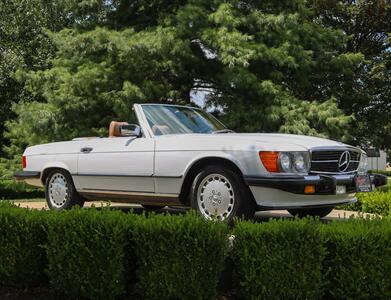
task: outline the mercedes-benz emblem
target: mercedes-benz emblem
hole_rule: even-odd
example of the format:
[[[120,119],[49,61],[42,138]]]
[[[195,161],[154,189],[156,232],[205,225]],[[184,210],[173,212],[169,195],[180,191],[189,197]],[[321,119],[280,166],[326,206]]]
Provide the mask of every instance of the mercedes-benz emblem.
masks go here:
[[[338,164],[338,169],[340,172],[344,172],[348,169],[350,162],[351,157],[350,156],[350,152],[348,151],[344,151],[341,155]]]

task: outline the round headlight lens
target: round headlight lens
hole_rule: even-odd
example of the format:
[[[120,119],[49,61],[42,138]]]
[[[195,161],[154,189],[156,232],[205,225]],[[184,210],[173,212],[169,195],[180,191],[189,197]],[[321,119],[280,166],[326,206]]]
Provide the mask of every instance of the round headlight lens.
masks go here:
[[[281,166],[282,171],[286,172],[290,172],[291,170],[292,163],[290,155],[286,153],[280,153],[279,158],[280,168]]]
[[[297,171],[301,173],[303,173],[307,172],[307,167],[305,158],[303,154],[299,153],[297,153],[294,158],[294,166]]]

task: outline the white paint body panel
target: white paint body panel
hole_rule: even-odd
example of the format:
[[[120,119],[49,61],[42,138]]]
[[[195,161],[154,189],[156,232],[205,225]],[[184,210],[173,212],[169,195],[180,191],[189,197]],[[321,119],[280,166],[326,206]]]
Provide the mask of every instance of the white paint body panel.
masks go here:
[[[27,148],[24,154],[27,159],[27,166],[24,171],[38,171],[42,173],[48,168],[61,168],[67,170],[72,176],[77,190],[81,192],[85,189],[91,190],[137,192],[179,195],[185,177],[188,171],[194,163],[203,158],[220,158],[228,160],[235,164],[245,176],[259,176],[268,174],[261,162],[259,156],[259,151],[308,151],[314,147],[335,147],[348,146],[342,143],[326,139],[298,135],[278,134],[247,134],[235,133],[213,134],[185,134],[154,136],[145,123],[145,117],[138,115],[139,121],[145,136],[138,138],[125,137],[113,138],[80,139],[72,141],[40,145]],[[319,205],[340,203],[355,199],[353,194],[321,196],[299,195],[269,188],[250,187],[257,204],[277,208],[288,206]],[[27,180],[30,184],[42,186],[42,182],[38,180]],[[81,153],[82,147],[90,147],[94,149],[89,153]],[[136,113],[140,114],[140,108],[136,106]]]
[[[307,195],[295,194],[276,189],[261,187],[256,187],[254,186],[250,188],[258,205],[261,206],[276,209],[291,207],[295,207],[319,205],[333,205],[337,203],[345,203],[350,202],[356,200],[355,194],[331,195]]]
[[[80,153],[78,156],[78,162],[77,173],[73,176],[75,185],[77,190],[90,189],[96,190],[117,191],[154,192],[154,180],[152,176],[154,172],[154,140],[150,138],[119,137],[121,138],[105,138],[86,141],[82,142],[82,147],[89,147],[93,149],[90,153]]]

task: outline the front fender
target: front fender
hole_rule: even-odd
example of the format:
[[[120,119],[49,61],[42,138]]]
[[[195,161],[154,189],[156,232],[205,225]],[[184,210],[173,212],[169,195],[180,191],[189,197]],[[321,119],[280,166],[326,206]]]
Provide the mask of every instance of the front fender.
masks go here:
[[[235,151],[225,152],[221,151],[217,152],[214,151],[210,153],[204,152],[199,154],[192,158],[186,166],[183,176],[186,177],[190,169],[198,162],[204,159],[217,158],[223,159],[228,161],[234,164],[240,170],[243,175],[258,174],[258,175],[267,173],[259,159],[258,152],[252,151]]]

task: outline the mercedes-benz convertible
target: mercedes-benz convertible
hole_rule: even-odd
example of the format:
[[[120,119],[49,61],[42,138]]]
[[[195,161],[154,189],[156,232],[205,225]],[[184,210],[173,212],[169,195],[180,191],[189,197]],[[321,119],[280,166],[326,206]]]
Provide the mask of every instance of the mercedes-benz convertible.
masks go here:
[[[336,205],[347,204],[356,201],[355,192],[371,192],[374,187],[386,184],[387,178],[381,175],[367,173],[367,157],[365,151],[336,141],[315,137],[286,134],[236,133],[230,130],[209,113],[195,107],[159,104],[135,104],[133,108],[139,124],[129,124],[125,122],[111,122],[108,137],[76,138],[72,140],[28,147],[22,157],[23,171],[15,173],[15,178],[36,186],[44,186],[48,206],[55,210],[68,209],[75,205],[83,206],[84,202],[90,200],[107,200],[141,204],[148,209],[156,209],[166,206],[191,206],[207,219],[231,220],[236,216],[251,218],[257,210],[287,209],[292,215],[326,216]]]

